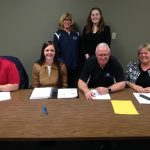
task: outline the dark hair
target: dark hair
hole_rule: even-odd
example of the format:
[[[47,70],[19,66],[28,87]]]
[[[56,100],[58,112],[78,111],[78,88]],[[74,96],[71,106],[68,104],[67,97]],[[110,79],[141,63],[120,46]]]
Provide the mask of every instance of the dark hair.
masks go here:
[[[93,10],[98,10],[101,16],[101,18],[98,24],[98,32],[100,32],[104,30],[104,19],[102,13],[102,12],[99,8],[95,7],[93,7],[90,11],[90,12],[87,19],[87,24],[86,33],[92,32],[93,28],[93,24],[91,20],[91,14]]]
[[[54,43],[52,42],[54,41],[47,41],[49,42],[45,42],[42,47],[40,59],[37,61],[38,64],[43,65],[45,62],[45,58],[44,51],[47,46],[52,45],[54,46],[55,51],[54,62],[52,63],[56,64],[56,65],[58,69],[58,75],[57,86],[58,88],[62,87],[62,77],[61,72],[60,63],[58,59],[58,52]]]

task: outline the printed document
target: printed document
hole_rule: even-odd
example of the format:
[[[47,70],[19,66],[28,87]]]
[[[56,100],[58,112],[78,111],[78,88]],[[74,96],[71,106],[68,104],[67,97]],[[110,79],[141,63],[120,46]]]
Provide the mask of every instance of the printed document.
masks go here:
[[[61,98],[76,98],[78,97],[78,93],[77,88],[69,88],[59,89],[51,87],[44,87],[42,88],[34,88],[30,97],[30,99],[46,99],[50,98],[54,99]]]
[[[11,98],[10,92],[0,92],[0,101],[8,100],[12,99]]]
[[[93,90],[95,89],[91,90],[94,94],[95,95],[91,98],[94,100],[107,100],[111,99],[110,94],[105,94],[103,95],[98,93],[97,90]]]
[[[57,99],[58,98],[77,98],[78,96],[78,92],[76,88],[66,88],[62,89],[58,89]]]
[[[150,98],[150,93],[133,93],[136,98],[140,104],[150,104],[150,100],[144,98],[139,95],[142,95],[146,96]]]

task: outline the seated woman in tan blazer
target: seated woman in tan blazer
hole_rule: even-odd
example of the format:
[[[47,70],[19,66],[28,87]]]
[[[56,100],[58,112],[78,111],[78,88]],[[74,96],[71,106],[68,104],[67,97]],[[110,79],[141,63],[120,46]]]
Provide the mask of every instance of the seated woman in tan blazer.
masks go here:
[[[62,63],[58,61],[57,52],[57,51],[53,42],[51,41],[47,41],[49,42],[45,42],[42,47],[41,56],[39,60],[35,63],[34,63],[32,71],[32,87],[47,87],[47,86],[51,87],[55,87],[60,88],[67,87],[67,73],[65,64]]]

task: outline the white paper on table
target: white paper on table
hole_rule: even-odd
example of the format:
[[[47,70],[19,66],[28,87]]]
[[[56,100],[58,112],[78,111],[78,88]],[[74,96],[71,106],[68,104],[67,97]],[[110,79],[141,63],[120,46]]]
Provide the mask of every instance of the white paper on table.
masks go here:
[[[30,99],[45,99],[50,98],[52,89],[52,87],[46,87],[42,88],[34,88],[30,97]]]
[[[107,100],[111,99],[110,94],[107,94],[103,95],[98,93],[97,90],[90,90],[96,95],[92,97],[93,101],[94,99],[97,100]]]
[[[150,93],[133,93],[136,98],[140,104],[150,104],[150,100],[147,100],[139,96],[140,94],[150,97]]]
[[[0,101],[10,100],[11,98],[10,92],[0,92]]]
[[[65,89],[58,89],[58,93],[57,98],[77,98],[78,97],[78,93],[77,88],[65,88],[67,89],[63,88]]]

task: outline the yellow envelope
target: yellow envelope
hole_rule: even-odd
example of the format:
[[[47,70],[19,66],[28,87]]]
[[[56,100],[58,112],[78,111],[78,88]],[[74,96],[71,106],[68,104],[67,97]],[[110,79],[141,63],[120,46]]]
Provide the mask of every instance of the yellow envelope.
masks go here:
[[[115,113],[118,114],[128,114],[135,115],[139,114],[136,109],[131,100],[111,100],[112,105]]]

